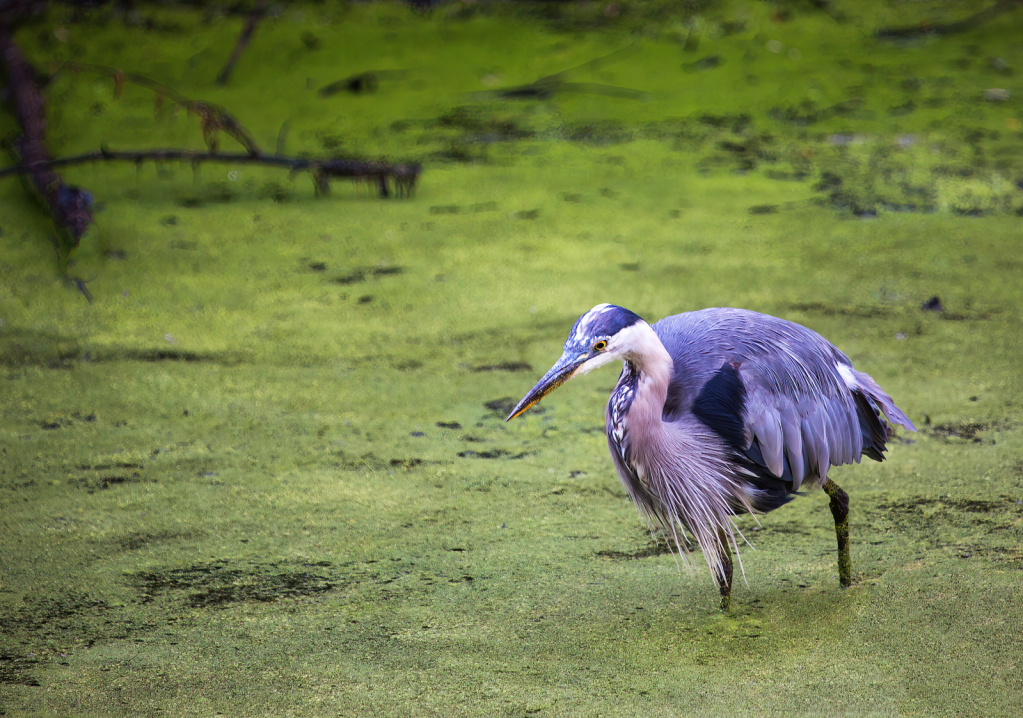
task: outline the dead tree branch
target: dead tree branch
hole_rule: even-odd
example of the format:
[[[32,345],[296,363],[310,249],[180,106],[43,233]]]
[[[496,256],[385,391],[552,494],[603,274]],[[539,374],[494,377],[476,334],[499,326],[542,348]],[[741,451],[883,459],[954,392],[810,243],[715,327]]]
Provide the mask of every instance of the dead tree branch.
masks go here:
[[[25,173],[38,196],[49,211],[60,234],[64,236],[72,248],[77,247],[83,235],[94,221],[91,210],[93,198],[84,190],[69,185],[47,164],[51,159],[45,144],[45,101],[35,81],[35,72],[4,26],[0,26],[0,48],[8,80],[11,103],[22,134],[10,143],[9,149],[20,165],[32,167],[31,171]]]
[[[306,158],[246,153],[225,153],[180,149],[158,149],[138,151],[116,151],[104,147],[97,151],[56,159],[47,158],[0,168],[0,178],[15,175],[30,175],[40,172],[50,172],[53,168],[107,161],[128,161],[140,165],[147,161],[188,161],[195,167],[202,163],[212,163],[243,165],[250,164],[288,168],[292,175],[305,170],[311,173],[318,196],[329,192],[329,181],[334,178],[375,183],[381,197],[389,197],[392,193],[388,183],[393,183],[393,194],[399,197],[410,197],[419,177],[422,167],[417,163],[396,164],[380,161],[369,161],[345,158]]]

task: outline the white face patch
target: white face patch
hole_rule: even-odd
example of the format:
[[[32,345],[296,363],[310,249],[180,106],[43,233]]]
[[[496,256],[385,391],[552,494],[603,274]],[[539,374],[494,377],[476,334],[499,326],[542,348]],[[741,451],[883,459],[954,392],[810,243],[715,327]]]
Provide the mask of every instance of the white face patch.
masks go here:
[[[635,324],[621,330],[613,336],[608,338],[608,346],[604,351],[594,356],[580,366],[572,375],[573,377],[582,375],[613,362],[637,355],[644,356],[659,349],[663,352],[663,346],[649,326],[641,320]]]
[[[608,351],[597,355],[582,364],[572,373],[571,378],[584,375],[596,369],[621,359],[621,357],[613,352]]]

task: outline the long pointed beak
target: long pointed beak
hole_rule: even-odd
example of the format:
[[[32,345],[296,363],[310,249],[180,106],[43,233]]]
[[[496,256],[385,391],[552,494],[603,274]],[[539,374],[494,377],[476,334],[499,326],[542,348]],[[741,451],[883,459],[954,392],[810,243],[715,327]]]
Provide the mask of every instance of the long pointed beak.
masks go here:
[[[557,362],[521,400],[507,417],[506,422],[520,415],[568,380],[572,378],[577,369],[587,360],[588,356],[584,354],[565,352]]]

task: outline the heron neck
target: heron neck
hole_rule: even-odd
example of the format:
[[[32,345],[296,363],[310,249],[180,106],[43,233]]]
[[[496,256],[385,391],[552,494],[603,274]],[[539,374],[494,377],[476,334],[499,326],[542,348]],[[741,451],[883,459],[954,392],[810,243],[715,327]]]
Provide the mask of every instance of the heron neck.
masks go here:
[[[634,333],[629,342],[631,349],[625,360],[630,366],[636,378],[636,395],[629,410],[629,422],[633,427],[638,423],[642,423],[647,431],[659,431],[668,388],[673,374],[673,360],[655,332],[646,322],[640,322],[628,329]]]

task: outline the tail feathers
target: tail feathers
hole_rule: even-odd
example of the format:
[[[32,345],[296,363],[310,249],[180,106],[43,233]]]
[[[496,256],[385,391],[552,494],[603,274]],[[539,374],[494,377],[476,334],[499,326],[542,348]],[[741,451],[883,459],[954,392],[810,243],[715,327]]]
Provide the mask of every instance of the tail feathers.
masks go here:
[[[854,371],[855,376],[862,388],[871,399],[880,405],[888,420],[897,424],[910,431],[916,431],[916,427],[902,411],[895,404],[891,397],[866,373]]]
[[[863,454],[877,461],[882,461],[887,443],[893,434],[889,421],[900,425],[909,430],[916,431],[913,424],[870,376],[860,372],[855,372],[859,386],[851,390],[856,404],[862,438]]]

